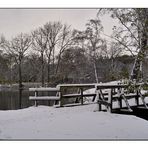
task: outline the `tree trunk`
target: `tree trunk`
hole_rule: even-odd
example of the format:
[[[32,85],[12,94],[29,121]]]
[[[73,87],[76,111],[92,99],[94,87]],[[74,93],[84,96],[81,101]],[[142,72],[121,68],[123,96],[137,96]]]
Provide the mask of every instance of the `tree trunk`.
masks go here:
[[[52,50],[50,50],[50,52],[47,57],[48,58],[47,67],[47,81],[48,85],[47,83],[48,87],[50,86],[49,81],[50,83],[50,66],[51,58]]]
[[[44,87],[44,61],[43,52],[41,52],[41,79],[42,87]]]
[[[55,73],[55,50],[54,52],[55,49],[53,47],[53,76]]]
[[[50,76],[50,59],[48,59],[47,70],[47,83],[49,84],[47,84],[49,88]]]
[[[19,73],[19,106],[20,110],[22,107],[22,93],[23,89],[22,80],[22,71],[21,67],[22,69],[21,65],[21,61],[20,59],[18,67]]]
[[[140,31],[141,35],[141,40],[140,40],[141,42],[140,49],[135,60],[135,61],[131,75],[130,79],[133,80],[135,79],[137,82],[141,82],[143,79],[142,69],[143,59],[145,58],[147,50],[148,50],[147,45],[148,47],[148,9],[143,9],[143,16],[145,16],[145,19],[143,23],[143,26],[140,26],[142,29],[141,33]],[[141,19],[140,17],[142,16],[139,16],[139,19]]]
[[[97,72],[96,61],[94,61],[93,65],[94,63],[94,69],[95,75],[96,83],[98,83],[98,77]]]
[[[143,80],[142,67],[143,61],[145,57],[147,50],[148,40],[147,38],[148,34],[147,36],[147,31],[145,30],[148,30],[146,27],[147,27],[146,23],[144,28],[143,28],[141,40],[141,44],[140,49],[136,58],[135,61],[131,75],[131,80],[135,80],[134,79],[138,82],[141,82]]]
[[[60,53],[58,58],[58,62],[56,67],[56,71],[55,71],[57,75],[59,67],[61,58],[61,53]]]

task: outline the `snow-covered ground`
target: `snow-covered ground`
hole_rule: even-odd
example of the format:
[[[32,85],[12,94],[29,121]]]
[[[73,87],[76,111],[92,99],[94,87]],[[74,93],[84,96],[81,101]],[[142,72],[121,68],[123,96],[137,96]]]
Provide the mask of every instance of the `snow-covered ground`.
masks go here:
[[[55,140],[85,140],[89,139],[91,140],[116,139],[114,140],[121,139],[148,139],[148,131],[147,133],[148,125],[148,121],[145,120],[132,115],[127,115],[113,114],[106,112],[94,112],[97,108],[97,104],[91,103],[92,98],[87,98],[85,103],[90,103],[89,105],[65,107],[61,108],[55,107],[56,106],[50,107],[46,106],[30,107],[25,109],[17,110],[4,111],[0,111],[0,139],[6,140],[11,139],[22,139],[29,140],[27,139],[35,140],[40,139]],[[95,89],[85,90],[85,93],[91,93],[95,92]],[[132,99],[128,101],[130,105],[134,105],[136,100]],[[118,107],[118,103],[114,102],[112,107]],[[146,98],[146,102],[148,103],[148,98]],[[124,100],[122,105],[126,106],[125,105]],[[139,102],[142,104],[142,101]]]
[[[25,109],[10,111],[0,111],[0,139],[46,139],[50,140],[55,139],[62,139],[66,140],[71,139],[82,139],[80,140],[89,139],[97,140],[104,139],[148,139],[148,131],[147,133],[148,125],[148,121],[139,118],[131,115],[130,116],[126,115],[112,114],[105,112],[93,112],[96,108],[96,104],[89,104],[89,105],[69,107],[58,108],[54,107],[43,106],[35,107],[30,107]]]

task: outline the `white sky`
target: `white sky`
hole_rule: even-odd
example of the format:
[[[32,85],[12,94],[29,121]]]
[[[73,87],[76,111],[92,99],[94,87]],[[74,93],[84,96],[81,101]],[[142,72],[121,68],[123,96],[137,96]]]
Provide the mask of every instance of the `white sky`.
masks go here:
[[[51,21],[62,21],[62,23],[66,23],[69,25],[71,25],[71,27],[76,29],[83,30],[85,27],[85,25],[89,19],[95,18],[97,13],[97,9],[0,9],[0,34],[2,34],[8,39],[22,32],[27,33],[28,33],[33,30],[40,26],[44,25],[46,22]],[[102,22],[105,29],[105,33],[110,35],[112,26],[115,23],[107,16],[106,15],[103,19],[103,22]]]

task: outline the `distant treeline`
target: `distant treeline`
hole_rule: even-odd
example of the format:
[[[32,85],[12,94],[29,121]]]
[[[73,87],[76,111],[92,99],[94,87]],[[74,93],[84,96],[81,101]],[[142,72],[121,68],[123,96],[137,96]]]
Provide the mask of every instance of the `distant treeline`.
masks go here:
[[[69,49],[65,52],[61,58],[60,66],[58,74],[54,75],[53,71],[53,67],[54,68],[52,64],[50,66],[50,86],[54,86],[60,83],[93,83],[95,82],[95,78],[94,71],[91,61],[89,59],[85,54],[83,50],[79,49],[75,48],[77,49]],[[128,78],[134,63],[134,59],[132,56],[124,55],[123,56],[117,57],[113,59],[109,58],[101,57],[96,61],[97,69],[97,71],[99,82],[103,82],[115,80],[119,79]],[[22,66],[22,76],[23,82],[40,82],[41,78],[41,61],[39,56],[34,54],[29,56],[25,58],[23,63]],[[17,66],[15,63],[14,65],[10,67],[11,62],[9,58],[1,53],[0,58],[0,83],[3,84],[5,83],[10,84],[17,83],[18,81],[18,71]],[[143,68],[144,70],[145,79],[148,73],[147,70],[147,65],[146,61]],[[44,73],[45,77],[45,83],[47,86],[47,75],[48,74]],[[44,71],[46,71],[47,64],[45,59],[44,61],[45,63]],[[55,63],[55,67],[56,65],[58,63]]]

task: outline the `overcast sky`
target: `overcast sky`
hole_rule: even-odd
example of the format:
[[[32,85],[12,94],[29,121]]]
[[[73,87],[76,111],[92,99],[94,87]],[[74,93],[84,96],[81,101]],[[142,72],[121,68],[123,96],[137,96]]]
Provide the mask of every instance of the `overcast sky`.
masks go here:
[[[64,23],[66,23],[72,26],[72,28],[83,30],[85,27],[85,25],[89,19],[95,18],[97,13],[97,9],[0,9],[0,34],[3,34],[7,39],[11,39],[9,38],[13,37],[21,32],[28,33],[33,30],[49,21],[61,21]],[[105,32],[108,34],[110,34],[111,30],[111,28],[114,22],[111,21],[109,17],[104,17],[103,20],[103,24],[105,28]]]

